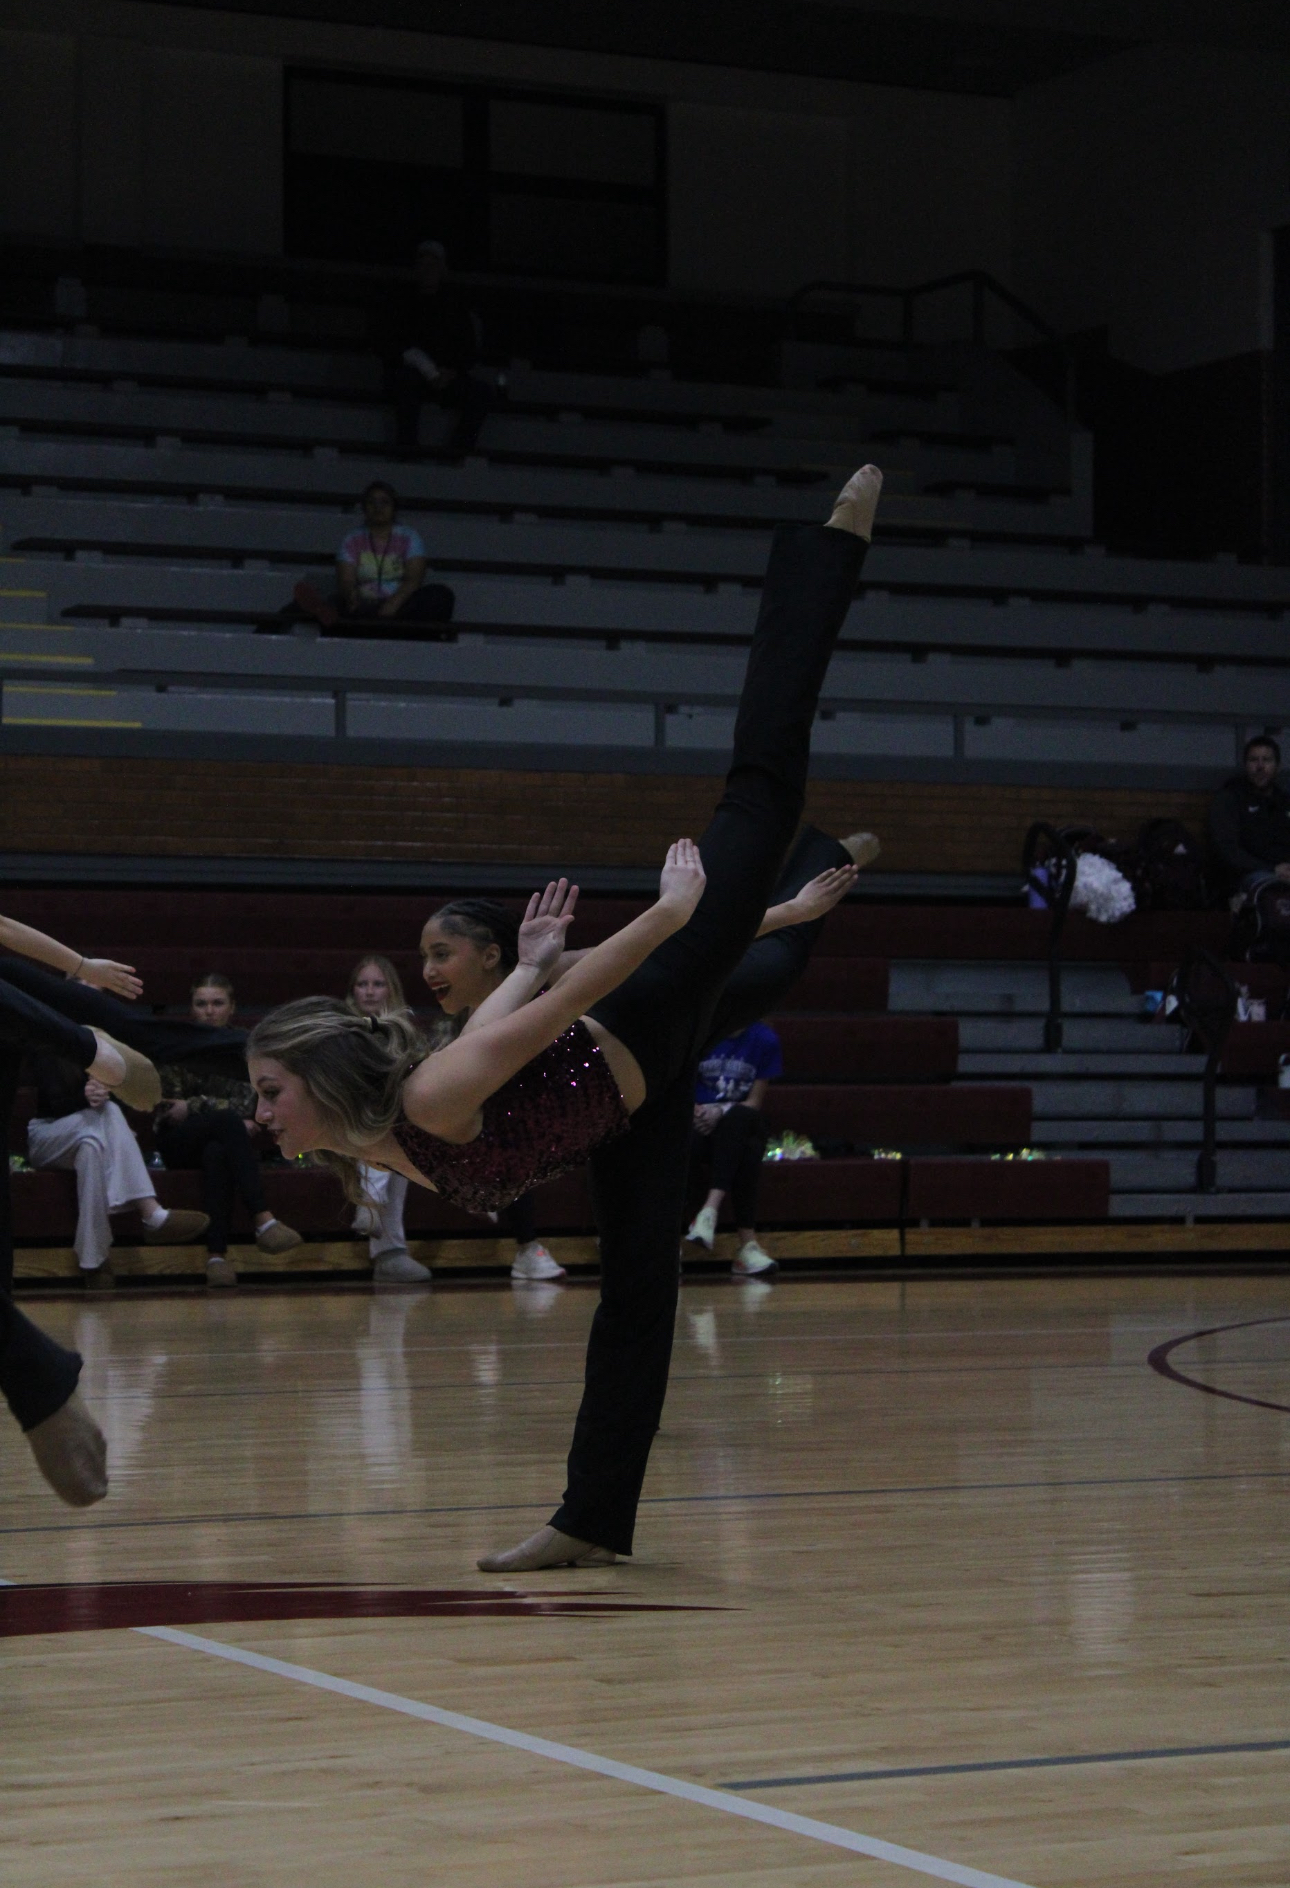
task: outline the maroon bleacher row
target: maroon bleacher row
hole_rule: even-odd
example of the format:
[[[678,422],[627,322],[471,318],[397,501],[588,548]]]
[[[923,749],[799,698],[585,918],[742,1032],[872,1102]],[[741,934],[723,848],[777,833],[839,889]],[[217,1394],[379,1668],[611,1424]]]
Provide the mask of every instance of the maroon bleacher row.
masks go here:
[[[1010,909],[852,905],[832,913],[813,963],[775,1021],[785,1049],[786,1079],[771,1090],[766,1109],[771,1126],[806,1133],[830,1154],[823,1160],[769,1165],[764,1179],[761,1216],[768,1227],[936,1220],[1085,1220],[1107,1216],[1110,1171],[1105,1160],[993,1161],[985,1154],[1023,1147],[1031,1133],[1031,1093],[1025,1085],[954,1084],[959,1033],[954,1018],[886,1016],[889,957],[1034,960],[1044,955],[1046,914]],[[394,959],[412,992],[420,990],[415,941],[424,918],[443,898],[437,895],[41,890],[7,892],[7,912],[100,953],[128,957],[146,978],[147,998],[159,1006],[184,1004],[193,978],[216,967],[232,977],[245,1011],[310,991],[342,992],[349,970],[362,951],[379,948]],[[1187,942],[1223,951],[1228,921],[1223,914],[1144,914],[1110,930],[1072,918],[1065,943],[1071,960],[1121,961],[1137,988],[1160,987]],[[271,1207],[313,1239],[346,1237],[350,1215],[333,1180],[317,1171],[269,1167],[264,1174]],[[75,1220],[74,1178],[60,1172],[15,1176],[15,1234],[18,1241],[68,1242]],[[1248,1023],[1233,1031],[1224,1072],[1266,1079],[1290,1041],[1290,1025]],[[549,1233],[587,1231],[592,1225],[585,1176],[575,1173],[540,1190],[539,1227]],[[415,1188],[407,1214],[414,1237],[485,1232],[485,1225]],[[640,909],[641,900],[588,898],[581,908],[574,942],[593,942]],[[169,1205],[198,1205],[197,1175],[159,1172],[158,1195]],[[10,1146],[22,1152],[34,1095],[24,1090],[11,1127]],[[1240,967],[1245,980],[1276,1003],[1285,993],[1273,974]],[[899,1162],[829,1149],[902,1149],[911,1156]]]

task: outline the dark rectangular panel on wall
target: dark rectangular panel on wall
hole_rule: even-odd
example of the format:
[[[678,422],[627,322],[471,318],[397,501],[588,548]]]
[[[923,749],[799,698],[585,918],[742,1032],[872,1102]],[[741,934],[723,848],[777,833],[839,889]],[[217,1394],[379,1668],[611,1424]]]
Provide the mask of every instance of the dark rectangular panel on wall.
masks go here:
[[[1269,365],[1264,438],[1265,541],[1270,562],[1290,563],[1290,229],[1284,228],[1274,232],[1274,306],[1272,359]]]
[[[299,68],[285,73],[285,243],[289,254],[358,263],[408,263],[418,241],[432,237],[443,241],[455,266],[473,271],[653,285],[665,280],[665,120],[660,106]]]

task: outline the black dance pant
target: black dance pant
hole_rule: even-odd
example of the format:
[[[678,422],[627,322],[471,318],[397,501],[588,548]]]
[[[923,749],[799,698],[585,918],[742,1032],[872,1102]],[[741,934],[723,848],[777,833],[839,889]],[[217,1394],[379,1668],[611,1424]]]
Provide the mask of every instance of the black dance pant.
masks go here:
[[[800,935],[769,950],[786,934],[774,934],[749,951],[800,818],[809,761],[811,727],[831,654],[856,586],[867,545],[853,534],[823,526],[780,528],[775,537],[735,730],[733,759],[724,794],[700,843],[708,885],[688,925],[666,941],[591,1014],[630,1048],[646,1077],[647,1097],[625,1134],[596,1151],[590,1160],[593,1200],[600,1237],[601,1295],[589,1338],[584,1393],[574,1430],[565,1496],[551,1523],[568,1535],[629,1554],[640,1490],[666,1392],[678,1288],[678,1266],[698,1060],[711,1041],[763,1013],[787,988],[774,974],[801,973],[816,927],[792,927]],[[747,951],[754,962],[733,999],[722,997]],[[825,863],[840,862],[836,847]]]
[[[206,1236],[207,1251],[213,1256],[226,1256],[231,1237],[234,1203],[239,1197],[251,1217],[267,1210],[258,1155],[242,1117],[228,1109],[201,1109],[180,1122],[159,1121],[155,1130],[156,1145],[167,1168],[199,1168],[202,1175],[202,1204],[211,1221]]]
[[[86,1069],[94,1059],[99,1047],[88,1026],[92,1023],[157,1061],[189,1061],[223,1074],[245,1074],[244,1031],[214,1029],[188,1022],[155,1019],[148,1013],[21,959],[0,957],[0,1118],[6,1125],[12,1113],[25,1053],[30,1049],[47,1049]],[[13,1266],[12,1213],[7,1159],[0,1170],[0,1389],[17,1421],[27,1431],[62,1407],[77,1385],[81,1367],[81,1357],[55,1343],[18,1311],[12,1300]]]
[[[497,1220],[498,1229],[513,1239],[518,1247],[526,1246],[534,1240],[536,1225],[536,1212],[533,1193],[526,1192],[498,1211]]]
[[[693,1165],[698,1168],[708,1167],[708,1187],[730,1196],[736,1228],[755,1227],[757,1194],[768,1131],[761,1109],[737,1104],[728,1109],[708,1134],[693,1131],[691,1149]]]
[[[400,361],[390,377],[396,424],[396,450],[402,458],[419,455],[420,416],[424,403],[454,412],[456,417],[444,449],[457,457],[474,450],[487,415],[500,404],[496,388],[483,378],[468,372],[454,373],[443,387],[432,386],[416,368]]]

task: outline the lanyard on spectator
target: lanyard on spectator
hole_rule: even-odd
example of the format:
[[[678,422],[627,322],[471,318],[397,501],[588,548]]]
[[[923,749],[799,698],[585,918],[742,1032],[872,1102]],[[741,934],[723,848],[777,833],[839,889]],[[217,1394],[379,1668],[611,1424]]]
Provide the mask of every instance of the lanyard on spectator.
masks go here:
[[[376,587],[378,595],[382,594],[383,574],[383,569],[385,558],[389,551],[392,531],[387,534],[385,551],[378,554],[375,546],[372,532],[369,527],[368,532],[369,548],[377,565]]]

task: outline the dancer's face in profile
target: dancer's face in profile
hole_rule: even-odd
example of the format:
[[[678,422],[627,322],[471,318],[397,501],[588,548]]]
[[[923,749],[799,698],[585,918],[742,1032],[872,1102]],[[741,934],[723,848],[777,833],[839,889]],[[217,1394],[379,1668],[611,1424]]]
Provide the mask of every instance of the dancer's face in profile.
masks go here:
[[[471,938],[448,931],[432,917],[423,929],[420,944],[424,981],[444,1013],[450,1016],[476,1008],[502,981],[500,948],[493,943],[482,946]]]
[[[390,1006],[391,994],[387,979],[377,965],[369,962],[361,965],[351,990],[351,995],[356,1006],[366,1016],[379,1016]]]
[[[303,1079],[272,1058],[253,1058],[249,1060],[249,1073],[258,1097],[255,1118],[273,1137],[287,1159],[331,1145],[325,1120]]]

